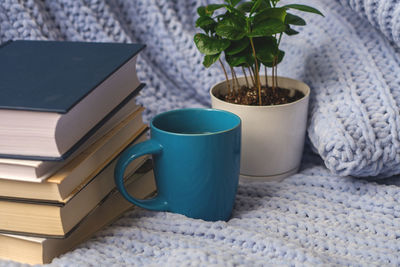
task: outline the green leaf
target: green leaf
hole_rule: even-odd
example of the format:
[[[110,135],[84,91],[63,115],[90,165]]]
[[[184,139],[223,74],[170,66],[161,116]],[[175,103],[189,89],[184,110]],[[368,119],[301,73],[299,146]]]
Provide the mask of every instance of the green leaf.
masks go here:
[[[281,50],[279,50],[278,55],[277,61],[276,64],[277,65],[281,62],[282,62],[283,59],[285,55],[285,52]]]
[[[230,56],[226,56],[226,61],[231,67],[235,67],[243,65],[252,65],[248,63],[248,56],[246,55],[240,55],[242,56],[237,55],[234,55]]]
[[[234,15],[241,17],[245,22],[247,18],[246,16],[243,12],[236,8],[232,7],[228,8],[230,9],[227,8],[229,12],[230,12]]]
[[[267,8],[271,8],[271,4],[269,0],[263,0],[259,6],[254,12],[256,13],[261,11]],[[257,0],[253,0],[254,3]]]
[[[286,13],[286,9],[284,8],[267,8],[265,9],[256,15],[255,15],[254,19],[254,23],[258,23],[264,20],[269,19],[277,19],[283,22],[285,21]]]
[[[254,44],[257,58],[263,62],[270,62],[272,63],[275,56],[278,52],[278,46],[276,38],[272,37],[262,37],[258,38],[254,38]]]
[[[290,14],[292,13],[287,13],[285,21],[285,24],[295,25],[302,26],[306,25],[306,24],[305,20],[300,17],[296,15]]]
[[[324,16],[320,11],[312,7],[306,5],[296,4],[289,4],[282,7],[289,8],[299,10],[305,12],[314,13],[319,15]]]
[[[250,66],[254,64],[255,62],[250,49],[247,49],[235,55],[226,55],[225,58],[230,67],[245,66]]]
[[[207,6],[206,6],[205,10],[207,15],[211,15],[215,12],[214,11],[224,7],[226,6],[222,4],[211,4]]]
[[[254,4],[253,2],[244,2],[237,7],[238,10],[243,12],[248,13],[250,12]]]
[[[246,34],[246,22],[244,18],[240,16],[230,13],[226,15],[225,15],[223,19],[219,22],[215,29],[216,34],[224,38],[231,40],[239,40],[243,38]]]
[[[210,17],[206,16],[202,16],[202,17],[197,18],[195,26],[200,28],[204,30],[206,32],[211,31],[215,28],[216,22]]]
[[[289,27],[291,26],[287,25],[287,29],[286,29],[285,33],[290,36],[298,34],[299,32]]]
[[[284,32],[286,29],[286,25],[282,22],[280,20],[274,19],[268,19],[263,21],[262,21],[254,26],[250,34],[248,34],[248,37],[256,37],[271,36],[271,35]]]
[[[250,14],[254,13],[260,6],[264,0],[258,0],[254,1],[254,3],[252,9],[250,10]]]
[[[226,55],[233,55],[238,53],[242,51],[247,48],[250,44],[249,39],[246,37],[240,40],[236,41],[231,41],[231,43],[229,47],[225,50]]]
[[[264,1],[264,5],[267,9],[268,8],[272,7],[271,4],[270,0],[266,0]]]
[[[285,52],[281,50],[279,50],[278,53],[277,60],[276,64],[273,64],[273,60],[272,62],[262,62],[264,61],[260,62],[267,67],[274,67],[274,66],[279,64],[283,59],[285,54]]]
[[[216,30],[217,35],[226,38],[230,40],[238,40],[242,38],[246,35],[246,32],[243,30],[238,30],[237,28],[233,27],[230,25],[217,25]]]
[[[206,55],[214,55],[219,53],[225,50],[230,45],[230,41],[228,40],[223,39],[219,39],[207,36],[208,35],[197,33],[194,37],[194,41],[197,47],[200,52]]]
[[[208,15],[206,13],[206,7],[204,6],[199,6],[201,7],[197,8],[197,12],[199,16],[204,16]]]
[[[203,62],[203,65],[207,68],[208,68],[216,62],[220,57],[221,53],[217,53],[219,54],[211,55],[205,55]]]

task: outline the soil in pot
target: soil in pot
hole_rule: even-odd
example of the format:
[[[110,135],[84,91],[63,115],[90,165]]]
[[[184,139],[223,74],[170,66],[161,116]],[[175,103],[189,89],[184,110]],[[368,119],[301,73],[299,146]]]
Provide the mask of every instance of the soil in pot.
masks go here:
[[[304,97],[304,94],[300,91],[293,89],[287,89],[278,87],[274,88],[262,86],[261,89],[261,105],[266,106],[271,105],[275,105],[286,104],[294,102]],[[240,90],[235,90],[225,95],[216,96],[221,100],[231,103],[235,104],[248,105],[259,105],[259,95],[258,88],[254,87],[250,88],[246,86],[242,86]]]

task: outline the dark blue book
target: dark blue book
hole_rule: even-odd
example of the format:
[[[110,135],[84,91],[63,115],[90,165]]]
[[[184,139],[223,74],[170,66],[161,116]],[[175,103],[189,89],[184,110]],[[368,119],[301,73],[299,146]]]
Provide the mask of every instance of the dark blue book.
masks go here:
[[[145,45],[135,44],[70,42],[46,41],[10,41],[0,46],[0,157],[7,158],[42,160],[64,160],[70,155],[87,139],[91,136],[116,112],[143,87],[140,83],[136,73],[136,61],[138,53],[143,49]]]

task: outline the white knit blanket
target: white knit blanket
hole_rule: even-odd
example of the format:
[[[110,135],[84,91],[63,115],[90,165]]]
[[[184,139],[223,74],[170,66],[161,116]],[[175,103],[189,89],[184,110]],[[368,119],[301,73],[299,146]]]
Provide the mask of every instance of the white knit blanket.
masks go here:
[[[230,221],[213,223],[190,219],[175,214],[138,210],[127,213],[122,219],[73,251],[53,261],[54,266],[130,265],[163,266],[213,266],[304,265],[399,266],[400,259],[400,177],[370,181],[400,173],[400,112],[400,3],[396,0],[303,0],[297,2],[315,6],[325,14],[325,18],[313,15],[303,15],[309,25],[299,29],[302,34],[282,40],[286,56],[279,68],[279,74],[303,80],[312,87],[307,146],[301,172],[279,183],[250,183],[240,184],[233,216]],[[47,39],[122,42],[140,42],[148,45],[138,61],[138,72],[141,80],[148,84],[139,100],[147,109],[146,118],[165,110],[183,107],[209,107],[208,88],[224,78],[218,66],[205,70],[200,63],[201,56],[192,42],[197,6],[212,1],[190,0],[186,1],[148,0],[25,0],[1,0],[0,5],[0,43],[10,39]],[[347,176],[376,176],[366,180]],[[19,265],[5,261],[0,261],[0,266]],[[313,147],[320,157],[311,153],[309,147]]]

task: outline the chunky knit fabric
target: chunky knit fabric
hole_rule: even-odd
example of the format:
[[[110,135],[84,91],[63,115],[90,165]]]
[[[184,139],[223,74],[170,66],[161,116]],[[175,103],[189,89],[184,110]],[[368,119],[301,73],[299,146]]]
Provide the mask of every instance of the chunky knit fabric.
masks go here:
[[[161,212],[152,212],[139,209],[128,212],[119,220],[76,249],[54,260],[50,266],[400,266],[400,188],[394,185],[379,184],[358,179],[333,175],[312,155],[306,154],[301,172],[279,183],[240,183],[232,219],[227,222],[208,222],[190,219],[181,215]],[[0,261],[0,266],[21,266],[14,262]],[[394,181],[380,180],[389,183]]]
[[[309,130],[311,140],[324,160],[327,167],[333,172],[341,175],[370,176],[380,175],[387,176],[399,173],[400,169],[400,145],[399,141],[400,121],[399,111],[400,103],[400,59],[398,49],[399,41],[392,47],[381,33],[362,18],[365,14],[360,7],[360,17],[355,13],[351,13],[345,5],[339,8],[335,2],[325,4],[325,10],[331,11],[323,23],[316,22],[319,26],[315,29],[308,28],[311,34],[324,37],[317,37],[309,40],[314,50],[311,54],[306,52],[307,72],[304,77],[312,86],[314,90]],[[386,5],[390,2],[392,10],[398,10],[400,6],[398,1],[349,1],[352,6],[365,6],[376,12],[369,16],[373,20],[388,13],[386,9],[374,9],[374,6],[381,6]],[[398,24],[384,24],[380,23],[378,28],[384,30]],[[393,29],[393,34],[387,36],[394,40],[393,36],[400,36],[400,29]],[[400,16],[392,19],[399,22]]]
[[[399,16],[400,4],[394,0],[303,0],[298,2],[315,6],[325,14],[325,18],[310,14],[302,14],[309,25],[300,29],[301,35],[284,38],[282,45],[287,54],[279,69],[279,74],[303,80],[311,86],[312,91],[308,131],[309,143],[322,159],[311,153],[307,146],[301,172],[279,183],[240,183],[233,219],[228,222],[206,222],[186,218],[177,214],[149,212],[139,209],[128,213],[121,219],[75,250],[54,260],[53,266],[125,265],[168,266],[212,266],[307,265],[400,266],[400,200],[399,177],[370,181],[340,176],[377,176],[384,177],[400,173],[399,117],[400,95],[400,29]],[[138,61],[138,77],[148,84],[139,100],[147,109],[146,118],[166,110],[184,107],[210,106],[208,88],[225,77],[217,65],[206,70],[201,66],[202,57],[192,42],[197,6],[211,1],[192,0],[184,1],[152,0],[24,0],[1,0],[0,5],[0,43],[10,39],[44,39],[111,42],[140,42],[148,45]],[[18,264],[0,261],[1,266]]]
[[[327,167],[335,174],[359,176],[389,176],[400,172],[399,106],[400,102],[400,52],[396,52],[400,43],[400,3],[394,0],[322,1],[309,0],[304,2],[318,7],[326,14],[325,18],[310,14],[304,15],[309,25],[301,29],[301,34],[292,38],[285,37],[282,45],[287,55],[279,69],[280,74],[306,81],[313,88],[308,133],[312,144],[324,160]],[[191,106],[209,106],[208,88],[224,78],[218,65],[206,70],[200,64],[202,57],[195,47],[192,40],[197,7],[206,1],[135,1],[115,0],[111,1],[89,0],[26,1],[4,0],[0,6],[0,42],[10,39],[47,39],[119,42],[140,42],[149,45],[139,61],[139,76],[148,86],[141,100],[148,110],[148,115],[175,108]]]

